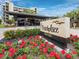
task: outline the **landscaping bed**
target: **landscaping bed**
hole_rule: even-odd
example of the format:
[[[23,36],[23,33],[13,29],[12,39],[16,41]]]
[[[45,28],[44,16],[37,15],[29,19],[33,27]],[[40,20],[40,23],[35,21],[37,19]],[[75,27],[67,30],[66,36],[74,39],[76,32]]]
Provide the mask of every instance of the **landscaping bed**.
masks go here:
[[[24,30],[18,29],[16,30],[11,30],[4,32],[4,38],[10,40],[10,39],[14,39],[26,37],[33,36],[40,34],[40,29],[26,29]]]
[[[70,38],[70,42],[78,53],[78,57],[79,55],[79,37],[77,35],[73,35],[71,34]]]
[[[77,59],[79,52],[77,51],[78,49],[79,51],[78,47],[76,47],[76,45],[75,46],[76,48],[77,49],[75,50],[65,50],[65,49],[60,51],[56,49],[56,46],[52,43],[49,42],[49,39],[47,39],[43,36],[41,35],[40,37],[39,33],[40,35],[40,30],[38,29],[32,29],[28,30],[13,30],[7,31],[3,34],[6,35],[3,37],[5,37],[4,41],[0,43],[0,59]],[[68,40],[72,42],[74,41],[72,40]],[[71,36],[70,38],[72,38]],[[77,40],[76,42],[78,42]],[[76,43],[72,44],[74,45],[74,44]]]
[[[18,41],[14,42],[8,42],[10,41],[2,43],[0,45],[0,58],[3,59],[75,59],[77,55],[77,52],[73,50],[74,51],[69,51],[69,52],[64,50],[60,51],[58,51],[55,49],[55,45],[54,44],[50,44],[50,43],[45,41],[45,38],[39,35],[35,35],[37,36],[31,36],[26,39],[25,37],[20,39],[20,38],[16,40]]]

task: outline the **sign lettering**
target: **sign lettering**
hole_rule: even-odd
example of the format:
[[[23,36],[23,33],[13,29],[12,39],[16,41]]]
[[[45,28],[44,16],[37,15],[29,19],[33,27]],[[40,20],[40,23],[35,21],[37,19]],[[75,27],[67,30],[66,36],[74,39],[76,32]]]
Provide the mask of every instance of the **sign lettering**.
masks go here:
[[[42,29],[46,31],[58,33],[59,31],[60,30],[56,27],[54,27],[51,25],[48,27],[49,26],[45,27],[42,25]]]

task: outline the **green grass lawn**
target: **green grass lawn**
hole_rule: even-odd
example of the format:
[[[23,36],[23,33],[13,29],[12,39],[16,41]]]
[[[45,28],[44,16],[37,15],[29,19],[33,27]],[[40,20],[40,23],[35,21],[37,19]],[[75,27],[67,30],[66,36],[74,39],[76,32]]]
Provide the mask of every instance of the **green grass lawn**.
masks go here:
[[[5,26],[2,24],[0,24],[0,28],[4,28]]]

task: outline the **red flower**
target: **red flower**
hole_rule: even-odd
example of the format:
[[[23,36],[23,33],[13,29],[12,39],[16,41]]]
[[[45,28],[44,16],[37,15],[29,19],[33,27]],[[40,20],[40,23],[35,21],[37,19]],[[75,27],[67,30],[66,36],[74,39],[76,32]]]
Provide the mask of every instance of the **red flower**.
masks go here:
[[[34,39],[39,39],[40,37],[40,35],[36,35]]]
[[[4,55],[5,54],[0,54],[0,58],[2,58]]]
[[[67,52],[64,50],[62,50],[61,53],[64,54]]]
[[[22,59],[22,57],[21,56],[17,56],[17,59]]]
[[[45,47],[45,44],[43,43],[40,44],[41,47]]]
[[[34,48],[36,46],[31,46],[31,48]]]
[[[40,52],[42,52],[42,49],[40,49]]]
[[[5,42],[6,46],[12,46],[12,42],[6,42],[6,44]]]
[[[33,38],[33,36],[31,36],[27,39],[29,40]]]
[[[54,48],[56,46],[53,44],[49,46],[51,47],[49,48]]]
[[[60,59],[60,55],[56,53],[55,55],[56,59]]]
[[[34,46],[38,46],[37,43],[34,43]]]
[[[11,57],[15,56],[13,55],[15,54],[10,52],[9,55]]]
[[[43,52],[46,53],[47,53],[48,49],[47,48],[43,48]]]
[[[57,52],[53,51],[51,52],[50,52],[49,56],[52,57],[54,57],[56,53]]]
[[[74,35],[70,34],[70,38],[71,37]]]
[[[22,42],[20,46],[20,48],[24,47],[24,46],[26,43],[23,39]]]
[[[33,44],[33,42],[30,42],[30,44]]]
[[[12,57],[13,57],[16,51],[14,48],[10,48],[9,51],[9,56]]]
[[[26,55],[25,53],[22,57],[22,59],[27,59]]]
[[[10,47],[9,52],[14,53],[17,51],[13,48],[11,48]]]
[[[66,58],[72,58],[71,54],[66,54]]]
[[[2,49],[3,54],[5,51],[5,49]]]
[[[48,42],[45,42],[46,45],[48,45]]]
[[[73,35],[71,39],[73,40],[79,37],[76,35],[74,37]]]
[[[40,47],[39,45],[39,49],[42,49],[41,45]]]
[[[72,51],[73,54],[78,54],[77,51]]]

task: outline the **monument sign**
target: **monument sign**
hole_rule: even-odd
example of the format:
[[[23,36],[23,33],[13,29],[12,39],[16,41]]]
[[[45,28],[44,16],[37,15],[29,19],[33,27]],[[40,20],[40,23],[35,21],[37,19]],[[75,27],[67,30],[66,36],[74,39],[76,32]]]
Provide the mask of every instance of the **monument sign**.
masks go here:
[[[70,18],[66,17],[62,18],[61,18],[49,20],[43,21],[40,23],[40,28],[41,26],[40,30],[43,32],[47,33],[61,37],[66,38],[68,38],[70,35],[69,31],[70,29]]]

